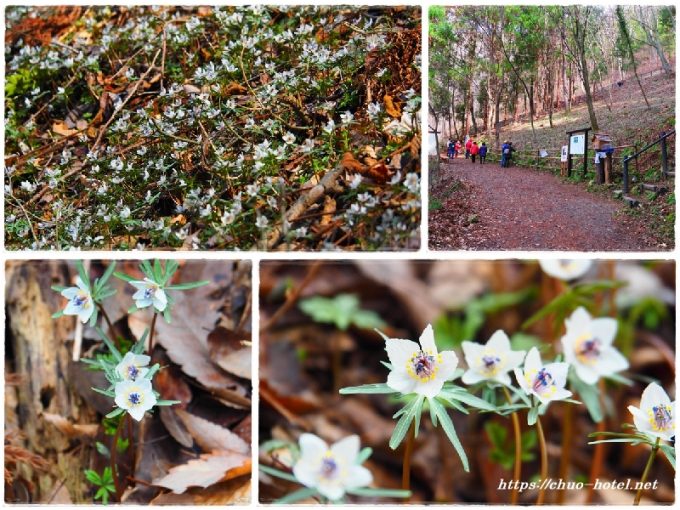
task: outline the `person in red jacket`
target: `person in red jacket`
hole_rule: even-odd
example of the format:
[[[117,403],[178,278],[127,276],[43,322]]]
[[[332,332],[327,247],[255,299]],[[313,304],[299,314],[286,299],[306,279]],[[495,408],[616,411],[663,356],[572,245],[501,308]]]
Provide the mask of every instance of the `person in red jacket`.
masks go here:
[[[461,153],[462,145],[460,141],[458,139],[455,143],[455,148],[454,150],[455,156],[453,157],[457,158]]]
[[[471,137],[466,141],[465,146],[465,158],[468,159],[469,159],[470,153],[470,149],[473,142],[472,138]]]
[[[469,150],[472,163],[475,163],[476,157],[479,151],[479,147],[475,141],[472,141],[471,145]]]

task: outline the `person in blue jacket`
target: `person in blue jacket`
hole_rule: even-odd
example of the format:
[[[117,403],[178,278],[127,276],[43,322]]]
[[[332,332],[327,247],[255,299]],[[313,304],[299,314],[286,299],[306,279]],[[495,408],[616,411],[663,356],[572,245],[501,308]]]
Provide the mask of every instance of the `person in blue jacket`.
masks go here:
[[[485,142],[482,142],[481,146],[479,148],[479,153],[478,153],[480,160],[480,164],[484,164],[487,153],[488,147],[487,147]]]
[[[510,145],[508,140],[506,140],[501,147],[501,159],[500,166],[502,167],[506,167],[510,154]]]

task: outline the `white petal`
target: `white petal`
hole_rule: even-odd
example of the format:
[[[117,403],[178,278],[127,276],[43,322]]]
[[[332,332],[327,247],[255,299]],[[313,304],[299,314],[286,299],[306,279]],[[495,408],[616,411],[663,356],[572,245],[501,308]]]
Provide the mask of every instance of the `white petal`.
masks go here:
[[[454,377],[458,363],[458,358],[454,351],[444,351],[440,354],[442,360],[438,368],[437,377],[441,378],[445,381],[449,381]]]
[[[321,483],[317,487],[318,491],[324,496],[332,501],[335,501],[339,499],[344,495],[345,491],[344,487],[335,483],[324,483],[324,480],[321,480]]]
[[[580,380],[587,384],[592,385],[596,384],[600,377],[599,373],[594,370],[590,367],[581,363],[577,363],[573,365],[575,369],[576,374]]]
[[[410,340],[396,339],[387,339],[385,348],[390,362],[395,368],[405,369],[407,363],[413,355],[419,351],[420,347],[414,342]]]
[[[555,392],[551,398],[551,400],[563,400],[572,396],[572,392],[565,389],[564,388],[560,388]]]
[[[387,386],[405,395],[413,392],[417,382],[403,370],[393,370],[388,375],[387,382]]]
[[[468,366],[472,367],[478,358],[481,357],[484,350],[484,346],[480,344],[473,342],[467,341],[463,341],[461,344],[465,359],[468,365]]]
[[[347,477],[345,481],[345,487],[349,489],[363,487],[367,486],[371,484],[373,480],[373,476],[371,472],[366,468],[362,466],[358,465],[354,465],[349,468],[349,471]]]
[[[504,370],[508,371],[518,367],[522,364],[526,356],[526,351],[511,351],[506,354],[506,362],[504,368]]]
[[[661,386],[656,383],[650,383],[642,393],[640,409],[645,412],[655,406],[662,404],[670,406],[671,402],[668,396]]]
[[[536,347],[532,347],[528,353],[524,361],[524,371],[539,371],[542,367],[542,363],[539,351]]]
[[[79,275],[76,278],[76,286],[80,289],[88,293],[89,295],[89,289],[85,283],[83,281]]]
[[[585,329],[589,329],[590,324],[592,317],[584,307],[578,307],[566,321],[569,328],[572,329],[578,330],[579,332]]]
[[[129,283],[136,288],[143,291],[147,289],[149,285],[146,281],[130,281]]]
[[[293,473],[296,479],[303,485],[307,487],[316,487],[319,481],[319,462],[313,463],[304,459],[300,459],[293,467]]]
[[[510,350],[510,341],[506,333],[502,330],[497,330],[490,338],[486,344],[487,348],[491,348],[497,353],[504,353]]]
[[[633,415],[634,423],[637,430],[642,431],[652,431],[651,427],[648,421],[648,418],[642,410],[629,404],[628,408],[629,412]]]
[[[553,377],[555,384],[558,388],[563,388],[566,384],[567,377],[569,368],[569,363],[560,362],[558,363],[548,363],[545,367],[548,372]]]
[[[328,451],[328,444],[318,436],[308,433],[304,433],[299,437],[300,450],[302,459],[316,459],[321,457]]]
[[[415,392],[428,398],[433,398],[437,396],[441,391],[443,387],[445,381],[437,377],[430,381],[422,383],[417,383],[415,387]]]
[[[135,304],[139,309],[144,308],[152,305],[153,303],[152,299],[136,299]]]
[[[167,299],[164,292],[162,291],[158,291],[154,294],[153,301],[154,308],[160,312],[162,312],[166,309],[167,305]],[[159,299],[159,294],[162,295],[163,299]]]
[[[524,371],[520,368],[515,368],[514,371],[515,376],[519,386],[526,392],[524,393],[530,394],[529,388],[524,375]]]
[[[71,301],[69,301],[63,311],[64,315],[79,315],[81,312],[82,308],[81,306],[77,306]]]
[[[429,323],[420,336],[419,341],[421,348],[426,351],[429,351],[436,354],[438,352],[435,341],[434,334],[432,326]]]
[[[482,381],[486,380],[485,376],[473,369],[470,369],[463,374],[462,378],[462,382],[467,385],[472,385]]]
[[[342,458],[350,465],[356,463],[356,459],[358,455],[360,447],[360,439],[358,435],[351,435],[333,444],[330,449],[334,457]]]
[[[80,319],[83,324],[87,322],[88,322],[94,311],[94,309],[91,305],[87,307],[83,307],[79,313],[78,314],[78,315]]]
[[[610,318],[598,318],[591,321],[591,331],[594,337],[601,341],[604,346],[611,346],[616,336],[618,325],[617,320]]]
[[[616,373],[625,370],[629,368],[629,362],[618,350],[613,347],[611,347],[602,352],[598,364],[598,368],[603,375],[607,375]]]
[[[76,287],[70,287],[61,291],[61,295],[66,298],[70,300],[72,300],[80,291],[81,290]]]
[[[146,411],[143,407],[139,406],[135,406],[135,407],[128,409],[127,412],[137,421],[141,421]]]
[[[511,379],[508,373],[507,372],[503,372],[498,374],[494,377],[494,379],[502,384],[507,386],[511,386]]]

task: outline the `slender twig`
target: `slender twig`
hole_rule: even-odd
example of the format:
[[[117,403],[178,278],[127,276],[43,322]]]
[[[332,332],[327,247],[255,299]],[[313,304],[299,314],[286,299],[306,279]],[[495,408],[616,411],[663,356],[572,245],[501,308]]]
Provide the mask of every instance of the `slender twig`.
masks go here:
[[[153,350],[153,341],[156,321],[158,314],[155,310],[154,313],[150,328],[149,339],[149,346],[148,350],[149,354],[151,354]]]
[[[268,330],[278,321],[281,316],[285,315],[288,311],[297,301],[302,291],[315,277],[321,266],[321,261],[315,261],[310,267],[304,279],[293,291],[289,293],[285,302],[270,318],[260,329],[260,332],[264,332]]]
[[[117,425],[110,451],[110,466],[115,489],[116,499],[120,502],[122,495],[122,490],[120,486],[119,479],[119,473],[117,467],[116,461],[118,446],[118,442],[123,422],[124,422],[124,417],[121,416]]]
[[[410,469],[411,459],[415,437],[415,423],[412,423],[407,434],[407,438],[404,450],[403,462],[402,471],[402,490],[410,490]]]
[[[657,438],[655,445],[653,447],[644,470],[642,476],[640,480],[640,484],[633,504],[637,506],[640,502],[642,495],[643,489],[650,472],[653,463],[660,445],[660,438]]]
[[[548,459],[546,442],[541,422],[540,417],[537,417],[536,426],[539,442],[541,463],[539,489],[536,505],[541,505],[544,503],[545,495],[544,481],[547,480],[548,472]]]
[[[515,454],[513,474],[513,479],[515,482],[511,494],[511,505],[518,505],[519,493],[517,484],[521,478],[521,469],[522,465],[521,462],[522,452],[521,431],[519,418],[517,412],[513,412],[511,415],[513,425],[515,446]],[[507,387],[503,386],[503,390],[505,394],[508,404],[512,405],[512,397]]]

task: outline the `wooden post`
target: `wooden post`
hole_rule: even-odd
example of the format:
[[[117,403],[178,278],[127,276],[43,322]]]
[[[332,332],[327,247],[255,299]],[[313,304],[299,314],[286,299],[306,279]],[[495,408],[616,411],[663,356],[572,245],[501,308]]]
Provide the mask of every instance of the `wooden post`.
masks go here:
[[[664,178],[668,178],[668,160],[667,149],[666,134],[664,133],[660,143],[661,149],[662,170],[662,174]]]
[[[588,129],[584,131],[584,141],[585,145],[584,145],[583,166],[584,164],[583,175],[584,179],[586,178],[587,174],[588,151],[588,133],[589,129]]]
[[[567,177],[571,177],[572,169],[572,162],[570,150],[570,140],[571,136],[569,133],[569,138],[567,146]]]

